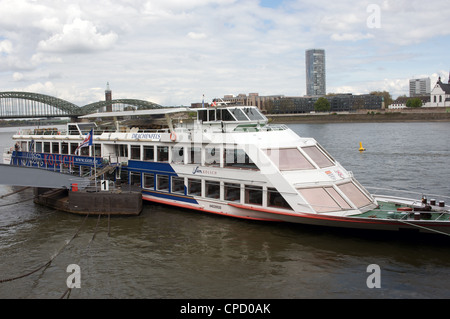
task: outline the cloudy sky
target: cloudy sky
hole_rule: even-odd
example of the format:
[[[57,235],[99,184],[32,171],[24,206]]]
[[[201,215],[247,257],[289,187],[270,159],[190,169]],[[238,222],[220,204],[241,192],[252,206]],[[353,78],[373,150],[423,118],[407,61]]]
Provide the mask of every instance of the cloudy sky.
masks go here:
[[[56,96],[81,106],[104,99],[104,91],[108,81],[113,92],[113,98],[132,98],[148,100],[165,106],[188,105],[192,102],[201,102],[204,93],[206,102],[226,94],[252,93],[257,92],[262,95],[302,96],[306,94],[305,73],[305,50],[311,48],[326,49],[327,92],[361,94],[376,90],[388,90],[394,97],[408,93],[409,78],[430,77],[433,85],[440,75],[447,82],[450,70],[450,7],[447,0],[372,0],[364,1],[336,0],[102,0],[0,0],[0,91],[28,91]]]

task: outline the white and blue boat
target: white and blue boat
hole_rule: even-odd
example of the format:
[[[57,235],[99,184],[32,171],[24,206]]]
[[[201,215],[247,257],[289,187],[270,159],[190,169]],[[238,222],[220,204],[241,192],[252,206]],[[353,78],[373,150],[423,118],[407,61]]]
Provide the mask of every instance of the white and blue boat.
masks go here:
[[[4,154],[5,164],[31,166],[80,176],[94,174],[94,168],[103,175],[100,179],[108,179],[141,187],[143,200],[209,213],[258,221],[297,223],[348,228],[393,231],[407,230],[416,232],[450,234],[450,208],[444,201],[428,200],[424,198],[412,199],[371,194],[313,138],[300,137],[285,125],[273,125],[255,106],[228,106],[205,108],[175,108],[96,113],[82,117],[83,121],[79,123],[68,123],[66,131],[44,130],[23,131],[13,136],[15,146]],[[93,147],[80,149],[80,155],[74,152],[93,128]]]

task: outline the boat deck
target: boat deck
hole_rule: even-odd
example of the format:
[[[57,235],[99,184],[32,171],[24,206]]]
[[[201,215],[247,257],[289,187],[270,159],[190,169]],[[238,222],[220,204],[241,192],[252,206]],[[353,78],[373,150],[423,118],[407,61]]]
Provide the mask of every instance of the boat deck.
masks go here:
[[[417,206],[409,205],[398,204],[390,202],[379,201],[379,206],[377,208],[358,215],[354,215],[354,217],[372,218],[381,219],[397,219],[408,220],[416,219],[425,220],[448,221],[450,216],[450,212],[446,209],[439,209],[439,206],[435,211],[434,206],[432,211],[417,210]]]

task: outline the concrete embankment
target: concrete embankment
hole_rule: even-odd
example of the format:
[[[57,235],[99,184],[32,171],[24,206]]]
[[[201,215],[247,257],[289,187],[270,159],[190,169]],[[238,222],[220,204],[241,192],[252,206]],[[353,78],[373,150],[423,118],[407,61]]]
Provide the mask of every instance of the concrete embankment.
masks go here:
[[[269,114],[266,115],[272,123],[281,123],[285,124],[296,123],[330,123],[375,122],[423,122],[432,121],[439,122],[446,121],[450,122],[450,112],[419,112],[415,113],[409,112],[387,112],[383,113],[375,113],[363,114],[359,113],[339,114],[335,113],[327,114],[279,114],[275,115]]]

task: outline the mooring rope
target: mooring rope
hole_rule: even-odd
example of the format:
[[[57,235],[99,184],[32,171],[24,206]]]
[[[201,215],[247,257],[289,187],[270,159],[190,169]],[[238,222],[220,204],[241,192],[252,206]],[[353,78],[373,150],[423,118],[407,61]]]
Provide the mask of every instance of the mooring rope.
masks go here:
[[[444,235],[450,236],[450,234],[426,227],[412,223],[410,223],[406,221],[399,219],[398,221],[405,224],[416,227],[420,228],[433,232]]]
[[[23,191],[30,188],[31,187],[24,187],[20,189],[4,195],[0,196],[0,199],[2,199],[9,196]]]
[[[0,208],[3,207],[9,206],[21,203],[32,200],[36,198],[36,196],[33,196],[33,197],[21,200],[16,202],[0,205]]]

